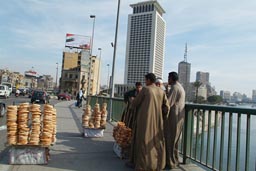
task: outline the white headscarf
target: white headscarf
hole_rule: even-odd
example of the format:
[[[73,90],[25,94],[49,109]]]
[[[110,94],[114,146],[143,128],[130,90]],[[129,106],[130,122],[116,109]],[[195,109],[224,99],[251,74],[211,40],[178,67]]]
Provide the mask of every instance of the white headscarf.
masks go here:
[[[80,90],[79,93],[79,98],[81,98],[83,94],[82,90]]]

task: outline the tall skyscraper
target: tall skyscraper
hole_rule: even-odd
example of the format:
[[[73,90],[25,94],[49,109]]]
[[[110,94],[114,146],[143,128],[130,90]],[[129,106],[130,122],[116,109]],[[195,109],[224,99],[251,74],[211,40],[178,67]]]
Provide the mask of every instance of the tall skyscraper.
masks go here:
[[[196,74],[196,81],[199,81],[205,85],[210,85],[209,78],[209,72],[204,72],[198,71]]]
[[[254,102],[255,104],[256,100],[256,90],[252,90],[252,102]]]
[[[186,86],[190,83],[190,79],[191,65],[190,63],[184,61],[180,61],[182,62],[179,62],[178,67],[179,81],[183,86],[186,91]]]
[[[164,53],[165,47],[165,33],[166,31],[165,22],[162,17],[163,13],[165,13],[164,9],[160,5],[157,1],[147,1],[129,5],[133,8],[133,14],[128,15],[128,26],[127,41],[126,50],[125,73],[124,79],[125,84],[133,84],[138,81],[143,82],[145,81],[145,74],[152,72],[158,77],[162,78],[163,74]]]

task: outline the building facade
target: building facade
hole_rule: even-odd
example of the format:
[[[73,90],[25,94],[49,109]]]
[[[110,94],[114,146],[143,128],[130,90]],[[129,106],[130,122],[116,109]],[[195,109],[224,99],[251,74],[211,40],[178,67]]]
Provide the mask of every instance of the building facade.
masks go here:
[[[198,81],[202,83],[204,85],[210,85],[209,78],[209,72],[204,72],[198,71],[196,74],[196,81]]]
[[[163,74],[164,53],[165,49],[165,39],[166,25],[164,20],[162,16],[165,12],[164,10],[157,1],[147,1],[129,5],[133,8],[133,13],[128,16],[128,31],[127,35],[126,56],[125,67],[124,84],[133,84],[136,82],[145,82],[144,74],[151,73],[155,73],[156,76],[162,78]]]
[[[198,90],[198,98],[199,96],[203,97],[204,100],[207,100],[207,90],[206,85],[203,85],[199,87]]]
[[[54,84],[53,77],[50,75],[41,75],[43,76],[39,76],[37,80],[37,88],[47,90],[54,90]]]
[[[231,98],[231,93],[232,92],[228,91],[221,90],[220,92],[220,96],[221,96],[224,102],[230,102]]]
[[[90,52],[87,50],[82,50],[80,51],[69,51],[63,52],[62,69],[61,73],[60,86],[60,91],[69,93],[74,97],[76,96],[77,92],[81,89],[83,89],[85,94],[87,94],[88,82],[90,85],[90,90],[89,94],[94,95],[98,92],[99,92],[99,83],[97,86],[97,82],[99,74],[99,59],[95,56],[90,57]],[[92,80],[88,81],[89,75],[89,71],[90,59],[92,63],[91,66],[91,79]]]

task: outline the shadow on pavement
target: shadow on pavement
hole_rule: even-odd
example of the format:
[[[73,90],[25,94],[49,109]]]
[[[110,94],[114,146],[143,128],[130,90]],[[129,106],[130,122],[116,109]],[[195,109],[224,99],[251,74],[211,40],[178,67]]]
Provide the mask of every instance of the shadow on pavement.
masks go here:
[[[125,168],[125,160],[122,160],[115,155],[113,151],[113,143],[112,133],[113,127],[109,123],[105,130],[104,137],[100,138],[87,138],[83,137],[83,131],[81,118],[83,113],[82,108],[77,108],[72,104],[69,105],[67,110],[71,113],[75,126],[78,128],[79,132],[61,132],[57,133],[57,143],[52,147],[50,152],[51,156],[51,159],[46,167],[48,167],[47,170],[64,170],[87,171],[130,171],[134,169]]]
[[[56,144],[56,148],[51,149],[51,159],[46,167],[53,168],[59,168],[54,170],[62,169],[66,170],[87,171],[130,171],[133,170],[125,167],[125,160],[122,160],[117,157],[112,150],[113,146],[113,142],[104,140],[104,138],[87,138],[81,137],[81,134],[75,133],[70,133],[65,132],[57,134],[58,140]]]

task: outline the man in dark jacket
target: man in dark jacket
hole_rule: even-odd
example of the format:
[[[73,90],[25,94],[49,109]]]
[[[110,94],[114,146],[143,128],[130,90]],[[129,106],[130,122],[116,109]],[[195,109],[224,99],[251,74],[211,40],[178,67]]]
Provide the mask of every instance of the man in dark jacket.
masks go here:
[[[124,122],[127,127],[131,128],[133,119],[132,118],[132,112],[130,112],[130,105],[133,100],[139,93],[142,89],[142,85],[141,82],[136,82],[136,85],[135,83],[136,88],[125,93],[124,96],[124,101],[126,104],[127,105],[124,111],[122,116],[121,121]]]

